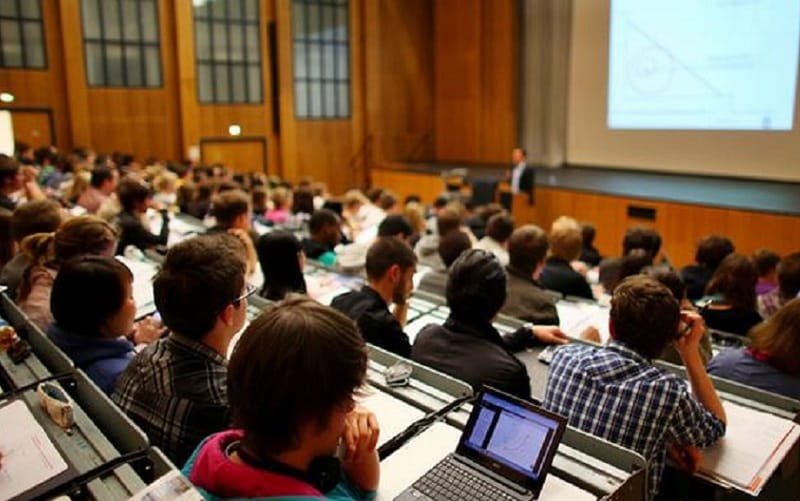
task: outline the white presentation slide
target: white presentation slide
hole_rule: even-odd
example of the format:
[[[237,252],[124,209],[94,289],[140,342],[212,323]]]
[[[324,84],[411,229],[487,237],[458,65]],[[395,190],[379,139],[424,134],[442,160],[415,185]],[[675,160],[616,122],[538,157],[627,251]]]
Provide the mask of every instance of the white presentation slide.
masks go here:
[[[615,129],[754,130],[792,130],[800,40],[800,0],[611,0],[611,15],[609,55],[608,128]]]

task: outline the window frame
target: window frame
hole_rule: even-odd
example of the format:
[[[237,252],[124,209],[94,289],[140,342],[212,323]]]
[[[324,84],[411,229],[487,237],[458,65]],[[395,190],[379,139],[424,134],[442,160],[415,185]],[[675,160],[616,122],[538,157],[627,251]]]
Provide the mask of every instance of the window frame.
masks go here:
[[[231,14],[230,3],[226,0],[224,4],[225,18],[216,18],[213,14],[213,7],[211,3],[203,4],[206,14],[198,15],[198,6],[192,6],[192,17],[196,87],[196,99],[200,105],[263,105],[265,101],[264,90],[263,47],[261,24],[262,8],[260,0],[254,0],[256,20],[246,18],[247,9],[246,0],[242,0],[241,4],[240,19],[232,19]],[[226,53],[224,59],[218,59],[214,57],[214,23],[225,23]],[[245,100],[240,101],[235,100],[233,94],[233,67],[238,67],[244,69]],[[207,58],[201,59],[198,54],[197,33],[199,22],[205,24],[207,30],[209,51]],[[204,100],[201,96],[199,70],[201,66],[210,67],[211,100]],[[242,49],[245,55],[241,61],[233,61],[231,55],[231,41],[234,35],[234,28],[239,29],[241,33]],[[247,57],[247,27],[255,27],[257,36],[257,58],[251,62]],[[222,68],[227,74],[228,89],[227,100],[219,98],[218,94],[216,74],[218,68]],[[249,78],[249,70],[257,67],[259,78],[259,100],[251,100],[252,91]]]
[[[87,86],[91,88],[132,88],[146,90],[164,89],[164,74],[163,57],[161,47],[161,37],[160,0],[136,0],[137,10],[137,40],[126,40],[123,16],[123,0],[80,0],[79,4],[83,50]],[[109,60],[107,54],[109,45],[118,46],[122,53],[121,62],[122,84],[109,84]],[[140,56],[140,61],[139,65],[142,77],[142,84],[134,85],[129,83],[126,48],[130,46],[138,47]],[[119,38],[108,38],[106,34],[107,28],[105,24],[103,5],[107,5],[111,2],[116,2],[119,22]],[[152,3],[154,10],[155,29],[156,41],[144,41],[144,29],[142,21],[142,1]],[[91,83],[89,72],[89,46],[99,46],[101,51],[102,75],[103,83]],[[86,33],[86,16],[84,9],[84,2],[95,2],[97,9],[99,21],[99,37],[88,37]],[[145,48],[156,48],[158,56],[157,64],[158,68],[158,85],[147,85],[147,71],[148,65]]]
[[[47,47],[47,35],[44,20],[44,14],[41,0],[12,0],[16,3],[17,16],[10,16],[0,15],[0,21],[12,21],[16,22],[19,30],[22,64],[17,66],[8,65],[5,60],[5,52],[2,46],[2,39],[0,39],[0,69],[7,70],[24,70],[45,71],[49,69],[49,61]],[[42,66],[31,66],[27,64],[27,53],[26,49],[27,43],[25,37],[23,28],[25,23],[35,22],[39,24],[41,39],[42,61]],[[38,6],[39,17],[35,18],[23,17],[22,10],[22,2],[36,1]]]
[[[290,6],[291,10],[292,78],[294,117],[299,120],[348,120],[352,118],[352,68],[350,6],[350,0],[292,0]],[[310,37],[308,9],[312,5],[318,7],[322,19],[322,7],[331,7],[333,12],[333,25],[336,26],[338,8],[344,7],[347,30],[347,37],[342,41],[332,35],[331,39],[323,38],[320,31],[315,39]],[[316,45],[319,49],[320,62],[319,77],[310,77],[310,45]],[[297,5],[303,5],[304,14],[302,35],[295,34],[295,25],[294,12]],[[298,43],[305,44],[302,53],[306,75],[298,78],[296,70],[297,51],[296,47]],[[344,48],[346,56],[346,78],[338,78],[340,59],[337,55],[337,48]],[[301,115],[298,104],[298,82],[305,85],[306,113]],[[318,97],[320,114],[313,114],[311,109],[312,93],[312,85],[318,85],[319,91]],[[333,86],[333,115],[326,114],[326,89]],[[347,94],[347,105],[345,110],[338,91],[338,85],[345,85]],[[333,66],[333,79],[322,75],[322,68],[327,64]],[[327,63],[323,61],[326,47],[333,49],[333,61]]]

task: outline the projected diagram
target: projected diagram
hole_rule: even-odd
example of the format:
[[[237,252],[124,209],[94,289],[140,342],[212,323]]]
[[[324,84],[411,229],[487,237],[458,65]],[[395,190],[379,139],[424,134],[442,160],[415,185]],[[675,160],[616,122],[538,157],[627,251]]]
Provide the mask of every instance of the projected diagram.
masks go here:
[[[508,413],[502,413],[487,448],[490,452],[515,464],[526,471],[534,471],[534,465],[540,464],[539,457],[544,451],[544,446],[548,430],[545,426],[540,426]]]
[[[647,2],[635,0],[612,0],[611,16],[608,106],[608,124],[610,128],[633,129],[713,129],[788,130],[792,128],[800,38],[800,0],[772,1],[768,0],[714,1],[678,0]]]

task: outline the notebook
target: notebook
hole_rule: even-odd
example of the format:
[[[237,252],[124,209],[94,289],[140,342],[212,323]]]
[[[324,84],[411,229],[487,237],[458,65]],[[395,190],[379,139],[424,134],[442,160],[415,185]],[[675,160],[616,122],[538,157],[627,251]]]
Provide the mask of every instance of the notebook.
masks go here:
[[[479,394],[455,452],[450,454],[396,497],[396,501],[505,500],[533,500],[538,498],[566,425],[566,418],[547,411],[535,405],[490,388],[484,388]]]

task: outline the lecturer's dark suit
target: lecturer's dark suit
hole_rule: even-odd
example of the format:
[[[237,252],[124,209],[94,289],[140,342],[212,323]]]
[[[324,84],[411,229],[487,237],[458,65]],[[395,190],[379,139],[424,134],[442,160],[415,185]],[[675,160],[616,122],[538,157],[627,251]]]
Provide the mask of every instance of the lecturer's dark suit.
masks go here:
[[[519,178],[519,193],[528,193],[529,204],[533,204],[534,200],[535,172],[534,168],[526,164]],[[513,177],[516,166],[512,166],[510,172],[509,183],[513,188]]]

